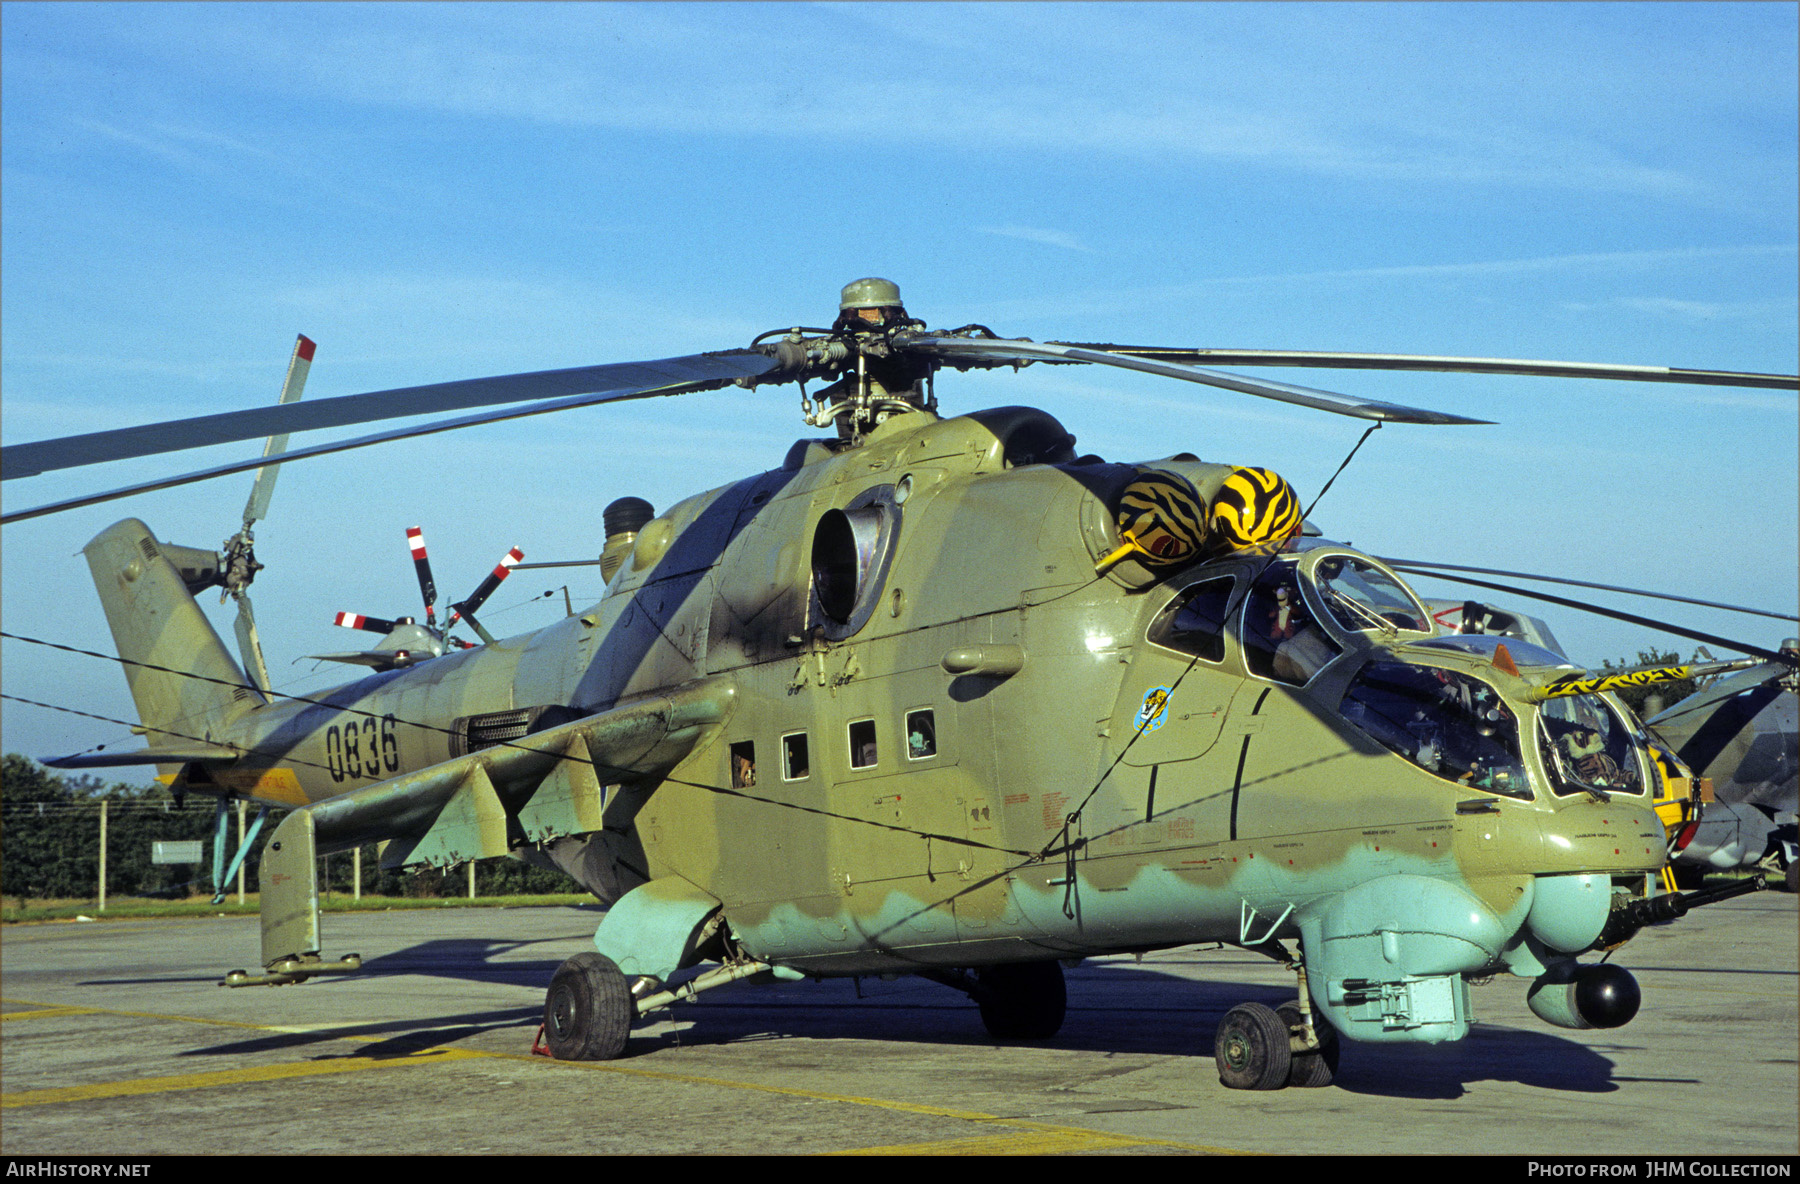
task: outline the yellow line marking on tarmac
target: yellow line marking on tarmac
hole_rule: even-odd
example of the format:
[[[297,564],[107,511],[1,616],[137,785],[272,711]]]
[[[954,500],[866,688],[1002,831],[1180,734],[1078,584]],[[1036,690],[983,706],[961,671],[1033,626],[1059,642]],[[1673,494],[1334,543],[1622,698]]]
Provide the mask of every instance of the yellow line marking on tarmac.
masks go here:
[[[1154,1138],[1143,1138],[926,1104],[678,1073],[606,1062],[559,1061],[533,1054],[433,1047],[399,1057],[378,1059],[353,1057],[30,1091],[0,1095],[0,1108],[65,1102],[252,1083],[403,1065],[438,1064],[467,1059],[501,1059],[629,1076],[667,1082],[753,1092],[963,1121],[1020,1132],[840,1152],[834,1154],[1039,1154],[1130,1146],[1155,1146],[1200,1153],[1239,1155],[1248,1153],[1237,1149]],[[279,1033],[296,1031],[291,1027],[167,1014],[92,1008],[58,1008],[30,1001],[0,999],[4,1003],[43,1009],[12,1015],[94,1014],[175,1021]],[[389,1038],[391,1034],[363,1035],[348,1033],[330,1038],[365,1044]]]
[[[1073,1139],[1096,1146],[1152,1145],[1203,1153],[1236,1155],[1251,1154],[1237,1149],[1154,1138],[1141,1138],[1107,1132],[930,1105],[863,1096],[834,1094],[794,1087],[745,1082],[634,1067],[606,1062],[548,1062],[584,1070],[643,1077],[671,1082],[757,1092],[953,1119],[1032,1132],[1031,1138],[1054,1136]],[[921,1154],[938,1154],[936,1143],[900,1145],[880,1151],[897,1151],[918,1147]],[[523,1054],[487,1053],[482,1055],[506,1059],[549,1061],[545,1058]],[[991,1139],[1020,1138],[1025,1136],[991,1136],[967,1141],[983,1144]],[[965,1140],[950,1140],[942,1144],[953,1149]]]
[[[32,1010],[0,1013],[0,1021],[72,1015],[93,1014],[96,1009],[81,1007],[71,1007],[45,1006]]]
[[[124,1097],[183,1090],[262,1083],[304,1077],[410,1065],[433,1064],[478,1057],[478,1052],[436,1048],[404,1056],[380,1059],[349,1057],[170,1076],[21,1091],[0,1095],[0,1108],[6,1108]]]
[[[268,1032],[281,1032],[285,1030],[269,1025],[200,1017],[88,1007],[58,1007],[54,1005],[15,999],[0,999],[0,1004],[22,1005],[43,1010],[23,1013],[0,1013],[0,1018],[11,1018],[26,1015],[75,1014],[93,1014],[122,1017],[177,1021],[210,1026],[220,1026]]]
[[[1073,1129],[1063,1133],[1022,1133],[852,1149],[822,1153],[835,1156],[895,1155],[978,1156],[1048,1155],[1112,1149],[1150,1144],[1188,1148],[1190,1145]]]

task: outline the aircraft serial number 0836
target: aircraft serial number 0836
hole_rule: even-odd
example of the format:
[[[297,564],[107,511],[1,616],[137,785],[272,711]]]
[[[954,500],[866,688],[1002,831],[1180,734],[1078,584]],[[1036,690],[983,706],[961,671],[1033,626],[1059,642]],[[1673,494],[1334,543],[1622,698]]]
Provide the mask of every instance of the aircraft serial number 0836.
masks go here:
[[[334,724],[326,728],[324,736],[325,763],[333,781],[340,783],[347,779],[371,779],[398,772],[400,768],[399,746],[396,734],[397,720],[392,713],[377,719],[370,717],[340,725]]]

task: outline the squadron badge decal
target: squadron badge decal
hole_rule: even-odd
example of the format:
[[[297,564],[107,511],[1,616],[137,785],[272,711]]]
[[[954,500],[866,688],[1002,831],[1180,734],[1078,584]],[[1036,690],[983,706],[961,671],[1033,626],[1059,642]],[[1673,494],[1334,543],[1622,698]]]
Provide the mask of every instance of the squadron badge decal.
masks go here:
[[[1134,727],[1139,733],[1154,731],[1163,726],[1167,719],[1167,702],[1172,688],[1165,686],[1158,686],[1147,692],[1141,706],[1134,719]]]

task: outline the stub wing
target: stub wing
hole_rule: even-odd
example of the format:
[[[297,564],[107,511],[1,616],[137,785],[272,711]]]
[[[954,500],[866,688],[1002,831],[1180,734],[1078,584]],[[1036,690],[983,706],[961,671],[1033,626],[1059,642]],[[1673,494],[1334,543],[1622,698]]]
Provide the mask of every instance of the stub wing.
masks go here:
[[[263,965],[291,967],[317,958],[319,949],[317,856],[381,841],[383,867],[447,866],[508,854],[513,826],[532,844],[599,830],[608,785],[651,782],[668,772],[729,717],[736,698],[732,684],[706,682],[613,708],[311,804],[291,812],[273,834],[263,856],[262,881]],[[297,981],[292,971],[244,982]]]

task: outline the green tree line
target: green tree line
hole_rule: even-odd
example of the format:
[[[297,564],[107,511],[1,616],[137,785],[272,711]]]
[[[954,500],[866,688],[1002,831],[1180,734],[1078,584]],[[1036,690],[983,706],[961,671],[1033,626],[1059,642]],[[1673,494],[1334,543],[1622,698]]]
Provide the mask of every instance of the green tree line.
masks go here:
[[[94,899],[98,891],[101,802],[107,803],[107,896],[179,898],[212,892],[211,867],[215,814],[214,799],[196,794],[179,804],[165,786],[109,785],[92,775],[58,775],[22,755],[10,753],[0,759],[0,894],[21,898]],[[394,872],[381,870],[376,847],[362,848],[362,894],[378,896],[439,897],[465,895],[468,881],[463,869]],[[577,894],[583,889],[567,876],[510,859],[483,860],[477,867],[476,893],[483,896]],[[352,894],[355,863],[349,851],[322,859],[320,891]],[[152,862],[153,842],[200,839],[202,860],[197,864],[158,865]],[[246,890],[256,891],[261,847],[281,818],[273,809],[244,863]],[[226,861],[237,849],[235,807],[227,831]]]

